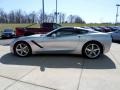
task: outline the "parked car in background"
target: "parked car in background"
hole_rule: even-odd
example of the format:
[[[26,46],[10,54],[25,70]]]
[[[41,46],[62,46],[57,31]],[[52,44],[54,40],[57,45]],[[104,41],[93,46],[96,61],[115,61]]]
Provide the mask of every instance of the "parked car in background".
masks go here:
[[[102,54],[108,52],[110,50],[111,44],[112,39],[111,38],[110,34],[98,32],[90,29],[81,28],[77,27],[63,27],[54,30],[46,34],[38,34],[29,36],[21,37],[18,38],[13,41],[10,46],[11,46],[11,52],[18,56],[23,57],[30,56],[28,55],[39,53],[54,53],[52,54],[59,53],[57,54],[62,53],[62,54],[69,53],[74,53],[81,54],[87,57],[92,59],[97,58]]]
[[[120,30],[116,30],[116,31],[110,33],[112,37],[112,40],[115,41],[120,41]]]
[[[1,33],[1,38],[11,38],[15,37],[15,33],[13,29],[4,29]]]
[[[114,26],[114,28],[117,28],[115,29],[120,30],[120,26]]]
[[[107,26],[107,29],[108,27],[111,31],[112,32],[116,31],[117,30],[119,29],[115,26]]]
[[[96,26],[95,26],[90,27],[96,31],[103,32],[104,32],[104,30]]]
[[[87,26],[83,26],[80,28],[89,29],[93,29],[91,27]]]
[[[111,32],[111,29],[105,26],[101,26],[98,28],[101,28],[103,32]]]
[[[40,26],[40,28],[28,28],[33,25],[35,24],[29,25],[26,27],[16,27],[16,37],[25,36],[27,36],[35,34],[43,34],[51,31],[57,28],[61,27],[61,25],[60,24],[52,23],[42,23]]]

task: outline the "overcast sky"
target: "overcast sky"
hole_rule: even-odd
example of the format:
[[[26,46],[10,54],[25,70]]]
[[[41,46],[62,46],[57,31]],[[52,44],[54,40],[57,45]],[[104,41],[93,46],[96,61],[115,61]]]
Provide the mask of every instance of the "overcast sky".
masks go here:
[[[116,6],[114,5],[119,4],[120,4],[120,0],[58,0],[58,11],[61,12],[65,13],[67,15],[71,14],[75,15],[79,15],[81,17],[87,22],[99,22],[97,23],[106,22],[113,22],[114,24],[115,20],[116,10]],[[20,9],[27,12],[28,13],[34,11],[38,12],[38,11],[42,9],[42,0],[0,0],[0,9],[1,7],[4,11],[8,12],[12,10],[15,10]],[[55,12],[55,1],[57,0],[44,0],[45,2],[45,11],[46,13],[50,13]],[[120,17],[119,16],[118,20],[120,23]],[[119,13],[120,16],[120,10],[120,7],[119,9]]]

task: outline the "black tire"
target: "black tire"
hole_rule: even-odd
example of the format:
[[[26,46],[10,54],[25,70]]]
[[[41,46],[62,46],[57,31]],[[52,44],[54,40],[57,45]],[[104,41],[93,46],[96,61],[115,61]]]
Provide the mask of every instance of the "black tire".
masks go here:
[[[83,46],[82,53],[82,55],[90,59],[96,59],[96,58],[99,58],[100,56],[103,53],[103,48],[102,45],[99,43],[98,42],[89,42],[87,43]],[[98,49],[98,51],[94,51],[93,49],[92,51],[87,51],[88,48],[90,45],[94,45],[94,47],[96,47],[96,50]],[[88,53],[91,53],[91,54],[97,53],[97,55],[96,56],[93,55],[93,56],[92,55],[88,55]],[[93,53],[93,52],[95,52]],[[91,52],[92,52],[92,53]]]
[[[14,54],[20,57],[26,57],[31,55],[32,54],[32,50],[30,46],[27,42],[21,41],[20,41],[16,43],[13,48],[14,52]],[[19,51],[17,51],[18,45],[21,45],[19,44],[26,46],[27,48],[28,53],[27,53],[24,55],[20,55]],[[24,51],[23,53],[25,53]]]

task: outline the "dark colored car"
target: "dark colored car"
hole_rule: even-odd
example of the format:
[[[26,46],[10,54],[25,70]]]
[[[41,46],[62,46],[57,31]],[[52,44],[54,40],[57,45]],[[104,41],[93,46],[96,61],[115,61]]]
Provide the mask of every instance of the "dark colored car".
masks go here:
[[[94,27],[90,27],[96,31],[102,32],[106,32],[104,30],[99,27],[96,26],[92,26]]]
[[[100,28],[104,31],[102,32],[111,32],[111,29],[110,28],[103,26],[98,27]]]
[[[11,38],[15,37],[15,35],[14,30],[10,29],[4,29],[1,33],[1,38]]]
[[[119,29],[115,26],[108,26],[107,28],[111,29],[111,32],[113,32]]]

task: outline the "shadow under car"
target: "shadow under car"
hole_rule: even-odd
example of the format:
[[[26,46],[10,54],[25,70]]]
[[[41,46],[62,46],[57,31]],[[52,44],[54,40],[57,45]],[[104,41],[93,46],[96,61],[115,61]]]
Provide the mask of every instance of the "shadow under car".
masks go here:
[[[12,55],[14,54],[9,53],[5,55],[0,58],[0,63],[4,64],[13,65],[19,65],[34,66],[40,66],[42,72],[42,70],[45,70],[45,68],[75,68],[80,69],[78,68],[82,69],[80,68],[87,69],[115,69],[116,67],[114,63],[108,56],[104,55],[103,54],[100,58],[96,59],[88,59],[83,57],[79,55],[63,54],[65,55],[61,54],[63,55],[50,54],[46,54],[34,55],[30,57],[19,57]]]

